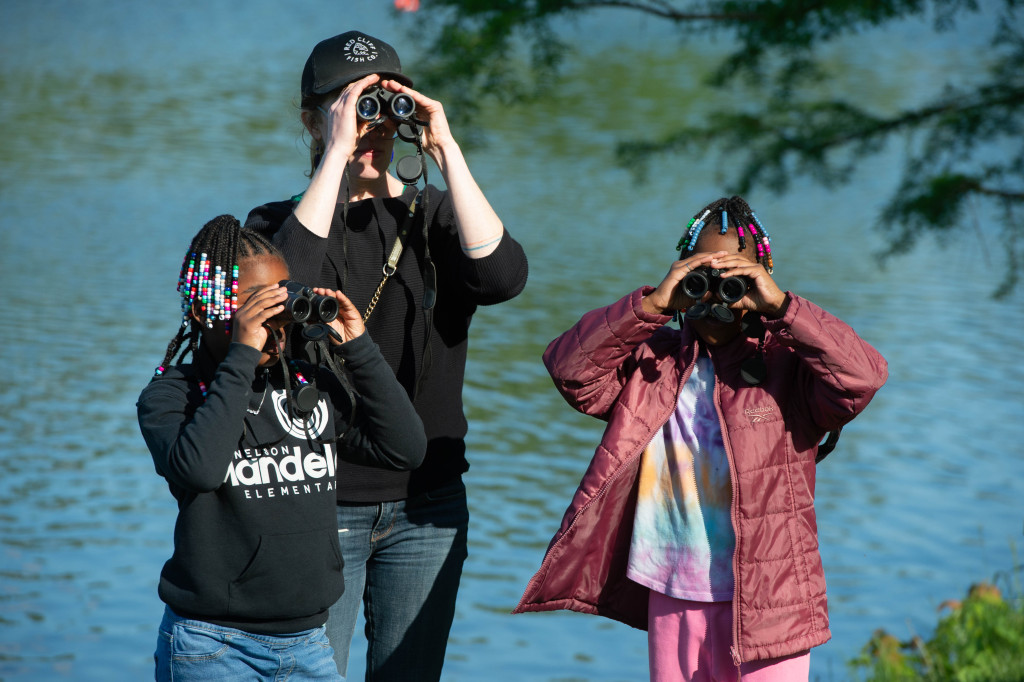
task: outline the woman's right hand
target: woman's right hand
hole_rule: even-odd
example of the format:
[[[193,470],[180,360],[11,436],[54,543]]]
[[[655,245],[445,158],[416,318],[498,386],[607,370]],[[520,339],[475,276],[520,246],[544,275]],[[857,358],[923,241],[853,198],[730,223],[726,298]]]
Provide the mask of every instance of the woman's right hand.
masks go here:
[[[337,99],[320,109],[325,119],[324,124],[321,128],[325,150],[325,155],[337,152],[346,162],[355,150],[358,143],[359,131],[359,121],[356,114],[356,103],[365,90],[380,81],[380,75],[372,74],[349,84],[343,89]]]
[[[714,259],[729,254],[725,251],[709,253],[698,253],[673,263],[668,273],[655,290],[642,299],[642,305],[646,312],[656,314],[671,314],[676,311],[684,310],[698,302],[684,294],[679,284],[688,273],[697,268],[709,264]]]

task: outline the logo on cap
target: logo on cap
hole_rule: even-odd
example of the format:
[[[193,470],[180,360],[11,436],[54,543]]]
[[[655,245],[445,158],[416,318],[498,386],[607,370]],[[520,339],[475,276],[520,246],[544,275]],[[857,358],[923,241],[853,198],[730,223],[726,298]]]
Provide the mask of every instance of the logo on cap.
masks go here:
[[[343,52],[346,60],[355,63],[361,63],[373,61],[378,57],[378,53],[376,45],[365,37],[356,37],[351,39],[344,45]]]

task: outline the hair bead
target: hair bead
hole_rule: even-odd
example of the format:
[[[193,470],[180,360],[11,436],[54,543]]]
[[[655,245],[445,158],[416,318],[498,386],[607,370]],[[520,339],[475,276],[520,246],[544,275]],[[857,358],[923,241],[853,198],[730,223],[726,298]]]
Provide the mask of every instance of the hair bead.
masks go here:
[[[692,217],[688,223],[686,229],[675,247],[677,251],[681,250],[687,242],[691,233],[692,227],[696,221],[696,217]]]
[[[765,228],[758,218],[755,212],[751,210],[750,214],[752,219],[753,219],[765,240],[770,240],[770,236]]]
[[[733,213],[732,220],[736,227],[739,252],[747,248],[749,239],[751,248],[755,251],[754,257],[758,263],[763,265],[770,274],[774,266],[770,237],[758,218],[743,198],[738,196],[716,200],[700,211],[696,217],[690,219],[684,235],[679,241],[676,248],[684,252],[691,252],[695,250],[707,218],[713,211],[720,210],[721,214],[720,234],[727,235],[729,228],[729,212]]]
[[[684,250],[689,251],[693,251],[698,240],[705,223],[705,220],[711,212],[711,208],[707,208],[704,212],[692,225],[689,231],[688,236],[689,238]]]
[[[226,331],[230,332],[230,320],[238,309],[238,292],[239,260],[268,255],[284,259],[281,254],[266,237],[256,231],[243,229],[239,221],[230,215],[221,215],[207,222],[192,239],[185,252],[179,272],[176,290],[180,293],[181,311],[181,324],[176,334],[169,344],[163,361],[156,371],[157,377],[174,363],[175,355],[181,350],[179,361],[198,346],[199,328],[195,326],[193,311],[204,320],[206,327],[212,328],[215,321],[224,321]],[[189,345],[181,351],[187,339]]]

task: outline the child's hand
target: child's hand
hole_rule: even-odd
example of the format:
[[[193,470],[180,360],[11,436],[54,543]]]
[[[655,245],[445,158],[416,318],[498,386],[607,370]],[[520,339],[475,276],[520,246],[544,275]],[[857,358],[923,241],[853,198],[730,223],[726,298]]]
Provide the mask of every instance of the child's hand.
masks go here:
[[[722,277],[746,277],[749,281],[746,296],[729,307],[749,310],[772,317],[780,317],[785,313],[786,295],[777,285],[762,265],[737,254],[713,257],[710,263],[711,267],[722,270]]]
[[[337,318],[328,324],[344,339],[340,342],[332,338],[332,342],[338,344],[352,340],[364,333],[365,329],[361,315],[352,302],[342,292],[329,289],[316,287],[312,289],[316,294],[335,298],[339,305],[339,313]]]
[[[232,333],[232,340],[252,347],[261,351],[265,349],[269,336],[268,322],[274,317],[284,311],[284,303],[287,298],[287,290],[278,284],[274,284],[257,290],[244,302],[234,314],[231,321]]]
[[[668,314],[685,309],[698,302],[685,295],[679,285],[683,278],[691,271],[701,266],[710,264],[713,258],[726,256],[728,251],[719,251],[712,253],[698,253],[673,263],[667,275],[654,291],[643,298],[642,305],[646,312],[657,314]]]

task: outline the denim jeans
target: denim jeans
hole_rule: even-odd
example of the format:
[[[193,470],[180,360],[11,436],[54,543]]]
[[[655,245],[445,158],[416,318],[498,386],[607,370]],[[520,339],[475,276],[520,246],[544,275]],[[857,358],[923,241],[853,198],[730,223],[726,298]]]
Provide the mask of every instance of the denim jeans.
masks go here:
[[[349,652],[361,602],[364,607],[367,646],[366,681],[381,682],[389,680],[427,682],[440,679],[449,632],[454,617],[456,597],[467,552],[468,510],[465,487],[461,480],[407,500],[372,504],[339,504],[338,509],[339,536],[344,562],[345,592],[330,610],[327,629],[339,670],[347,674]]]
[[[293,682],[344,682],[333,659],[333,653],[323,626],[309,630],[285,635],[261,635],[181,617],[167,607],[160,626],[156,651],[154,655],[156,666],[155,682],[203,682],[260,679]]]

